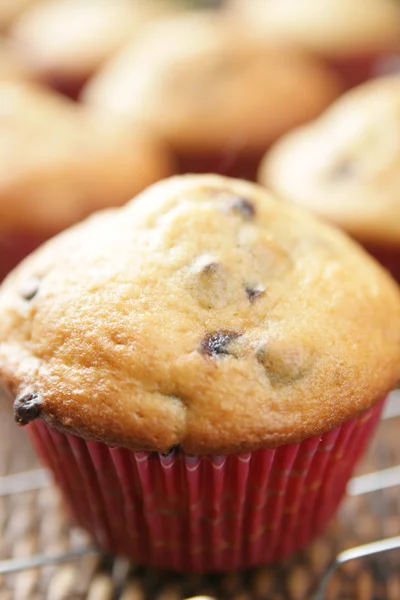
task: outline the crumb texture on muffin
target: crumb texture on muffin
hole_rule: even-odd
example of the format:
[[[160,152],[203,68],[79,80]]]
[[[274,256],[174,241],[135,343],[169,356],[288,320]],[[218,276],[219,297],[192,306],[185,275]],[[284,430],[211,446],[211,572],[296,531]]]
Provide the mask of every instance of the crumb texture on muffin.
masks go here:
[[[87,85],[82,96],[85,102],[110,110],[134,121],[148,123],[179,152],[232,150],[245,147],[250,151],[262,151],[281,134],[315,117],[340,94],[342,87],[336,76],[323,63],[297,50],[273,46],[268,41],[257,40],[242,28],[233,26],[212,12],[207,11],[162,20],[148,30],[107,64]]]
[[[24,262],[5,280],[0,292],[0,375],[15,396],[15,417],[21,424],[38,417],[60,430],[123,447],[164,452],[177,445],[192,454],[226,453],[278,446],[328,431],[373,405],[389,391],[399,376],[400,354],[400,301],[398,289],[384,271],[346,236],[293,207],[277,201],[262,188],[247,182],[209,175],[175,177],[154,185],[124,208],[102,212],[47,243]]]
[[[29,83],[2,81],[0,85],[0,154],[2,162],[2,170],[0,180],[0,231],[56,232],[84,218],[95,210],[122,204],[152,183],[173,173],[173,167],[169,154],[162,143],[145,129],[138,127],[128,130],[117,118],[101,112],[87,109],[57,94]]]
[[[288,134],[279,141],[266,156],[260,167],[259,181],[284,198],[300,204],[328,219],[346,230],[361,241],[400,247],[400,76],[393,75],[373,80],[347,93],[335,103],[320,117],[312,123]]]

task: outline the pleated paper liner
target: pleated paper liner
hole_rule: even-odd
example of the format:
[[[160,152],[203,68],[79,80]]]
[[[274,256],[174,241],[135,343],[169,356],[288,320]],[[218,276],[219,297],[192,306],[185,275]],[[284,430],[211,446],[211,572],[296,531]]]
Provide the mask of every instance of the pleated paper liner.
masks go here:
[[[10,233],[6,232],[0,233],[0,282],[4,279],[9,272],[18,265],[19,262],[44,242],[47,238],[43,235],[37,235],[21,231],[21,232]],[[51,237],[51,233],[46,237]]]
[[[399,248],[381,247],[370,245],[365,246],[367,251],[378,260],[385,269],[400,283],[400,242],[399,244]]]
[[[328,61],[330,67],[339,74],[346,88],[351,88],[360,85],[370,79],[374,73],[374,68],[378,59],[376,56],[356,56],[354,57],[346,57],[342,59],[332,60]]]
[[[395,486],[375,492],[358,495],[348,495],[326,533],[301,552],[280,564],[262,567],[250,571],[203,575],[193,574],[185,575],[138,567],[134,564],[126,564],[123,559],[106,558],[89,555],[80,560],[57,566],[25,570],[0,578],[0,600],[181,600],[205,593],[219,600],[308,600],[314,587],[337,552],[353,546],[400,534],[399,488]],[[52,486],[35,491],[0,496],[0,558],[5,559],[42,554],[47,556],[80,548],[87,543],[83,531],[72,526],[57,489]],[[397,551],[350,562],[336,572],[324,600],[355,599],[373,599],[398,600],[400,596],[400,556]],[[18,429],[13,422],[10,399],[6,399],[1,413],[0,426],[0,490],[4,488],[1,476],[37,468],[37,463],[26,439],[26,428]],[[392,418],[381,421],[371,446],[357,469],[357,474],[362,475],[400,464],[400,457],[398,404],[399,398],[394,397],[390,405]],[[383,484],[384,474],[374,476],[374,480]],[[33,477],[36,472],[29,472],[28,478]]]
[[[44,462],[53,472],[66,500],[74,520],[89,533],[100,546],[113,553],[125,556],[140,565],[186,572],[230,571],[283,560],[305,546],[326,527],[341,500],[346,484],[378,421],[383,405],[382,401],[358,417],[323,435],[307,439],[299,444],[282,446],[274,450],[261,450],[248,454],[206,457],[188,456],[177,450],[166,456],[155,453],[138,453],[60,433],[39,421],[32,423],[28,429],[36,449]]]

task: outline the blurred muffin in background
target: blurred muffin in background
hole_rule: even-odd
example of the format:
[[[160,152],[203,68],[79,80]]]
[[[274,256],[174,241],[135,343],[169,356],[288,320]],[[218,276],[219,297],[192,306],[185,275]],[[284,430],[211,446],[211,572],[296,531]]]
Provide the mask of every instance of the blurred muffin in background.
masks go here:
[[[22,57],[40,80],[51,85],[60,91],[75,96],[84,82],[110,57],[143,29],[150,20],[179,10],[183,4],[183,0],[46,0],[25,13],[12,30],[11,34]]]
[[[36,4],[40,4],[40,0],[0,0],[0,32],[8,31],[8,29],[18,17],[20,17],[27,9]]]
[[[122,204],[151,183],[172,173],[172,162],[164,146],[145,131],[138,128],[127,131],[117,118],[88,110],[57,94],[22,82],[0,82],[0,280],[24,256],[45,239],[83,218],[98,209]]]
[[[260,170],[260,181],[285,199],[298,203],[326,218],[344,229],[368,248],[393,274],[400,282],[400,74],[369,81],[349,92],[339,100],[316,121],[287,135],[266,155]]]
[[[0,81],[11,81],[28,79],[30,75],[29,71],[21,63],[15,55],[9,45],[6,39],[0,37]]]
[[[227,9],[232,16],[255,33],[259,33],[268,39],[272,39],[311,51],[328,60],[340,70],[350,84],[360,83],[368,77],[373,63],[377,58],[400,50],[400,3],[394,0],[227,0]]]
[[[261,156],[266,148],[280,136],[292,128],[315,117],[339,95],[342,86],[337,78],[318,61],[297,51],[271,46],[263,41],[256,41],[213,11],[181,15],[158,22],[148,29],[135,44],[127,47],[104,67],[84,88],[82,96],[84,102],[107,109],[132,120],[150,124],[160,136],[170,144],[178,157],[181,172],[213,172],[254,179]]]

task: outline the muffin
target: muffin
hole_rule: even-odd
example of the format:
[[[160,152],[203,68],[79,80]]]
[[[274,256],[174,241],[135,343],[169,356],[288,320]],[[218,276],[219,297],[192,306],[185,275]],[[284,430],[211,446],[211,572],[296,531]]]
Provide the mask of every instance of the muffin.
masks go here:
[[[326,59],[344,75],[349,84],[360,83],[368,77],[374,62],[378,59],[400,50],[400,6],[396,0],[236,0],[228,0],[228,10],[230,14],[258,34],[309,50]]]
[[[30,7],[35,4],[38,4],[40,0],[0,0],[0,32],[8,31],[9,28],[13,23],[19,17]]]
[[[301,53],[255,41],[246,35],[242,29],[234,28],[216,13],[193,13],[163,20],[147,30],[140,39],[117,55],[83,90],[83,100],[92,105],[107,109],[135,122],[148,123],[174,150],[180,165],[180,172],[216,172],[254,179],[261,156],[267,147],[286,131],[317,116],[339,94],[341,87],[337,78],[317,61]]]
[[[110,115],[88,110],[57,94],[24,82],[0,81],[0,154],[2,158],[0,169],[0,280],[25,255],[43,240],[82,219],[95,210],[124,203],[151,183],[172,173],[174,164],[163,144],[143,129],[126,131],[125,124]]]
[[[41,457],[54,474],[77,522],[90,532],[100,546],[133,559],[136,563],[186,571],[231,570],[279,560],[305,545],[324,528],[342,496],[347,481],[379,417],[385,396],[396,382],[400,371],[400,291],[390,277],[350,239],[307,214],[279,201],[254,184],[211,175],[176,177],[156,184],[122,209],[104,211],[46,244],[8,276],[0,291],[0,377],[14,397],[15,420],[27,428]]]
[[[0,37],[0,82],[5,81],[15,81],[27,79],[31,76],[28,71],[21,63],[15,55],[6,40]]]
[[[179,1],[165,0],[48,0],[35,6],[18,21],[11,32],[17,47],[24,60],[40,80],[71,96],[76,96],[83,83],[109,58],[129,41],[136,37],[149,21],[166,13],[178,10]]]
[[[313,123],[288,134],[267,154],[260,168],[259,180],[283,198],[302,205],[341,227],[358,240],[391,270],[394,276],[400,281],[400,74],[370,81],[347,93]]]

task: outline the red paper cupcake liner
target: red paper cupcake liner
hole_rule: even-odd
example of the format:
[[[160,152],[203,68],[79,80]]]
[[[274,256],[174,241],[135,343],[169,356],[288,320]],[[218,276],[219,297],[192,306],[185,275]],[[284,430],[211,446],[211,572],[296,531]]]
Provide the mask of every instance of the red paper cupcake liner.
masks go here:
[[[380,248],[366,245],[366,250],[379,262],[380,262],[383,267],[390,272],[393,277],[400,283],[400,250],[397,250],[389,248]]]
[[[66,96],[74,101],[78,101],[81,92],[84,86],[88,79],[89,78],[85,76],[69,77],[71,78],[53,75],[42,79],[42,83],[47,86],[50,87],[59,93]]]
[[[393,54],[384,54],[372,56],[348,57],[344,59],[334,61],[334,60],[329,61],[329,65],[340,75],[346,87],[350,88],[361,84],[372,78],[378,77],[383,75],[387,75],[399,73],[400,69],[400,55],[391,53]]]
[[[0,282],[4,279],[9,272],[18,265],[18,263],[46,240],[44,236],[35,235],[23,233],[4,233],[0,235]]]
[[[344,59],[333,60],[329,61],[329,66],[338,73],[347,88],[351,88],[361,84],[370,79],[374,72],[374,66],[377,60],[377,57],[370,57],[367,56],[363,57],[348,57]]]
[[[304,547],[323,530],[334,513],[345,490],[346,484],[379,418],[384,401],[331,432],[272,450],[260,450],[247,454],[223,456],[190,456],[177,449],[166,456],[157,453],[135,452],[63,434],[38,421],[29,425],[28,430],[43,461],[53,472],[76,522],[90,533],[100,546],[114,553],[127,556],[138,564],[174,570],[199,572],[226,571],[279,561]]]

